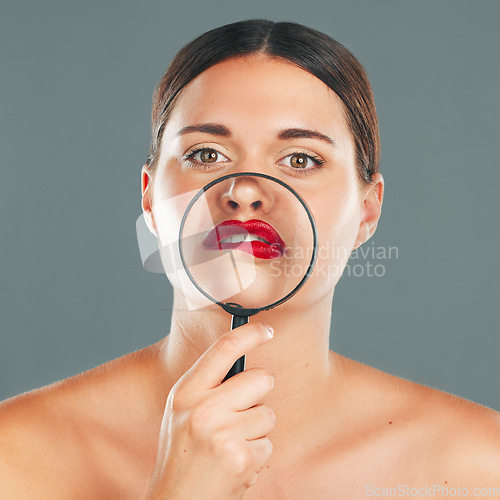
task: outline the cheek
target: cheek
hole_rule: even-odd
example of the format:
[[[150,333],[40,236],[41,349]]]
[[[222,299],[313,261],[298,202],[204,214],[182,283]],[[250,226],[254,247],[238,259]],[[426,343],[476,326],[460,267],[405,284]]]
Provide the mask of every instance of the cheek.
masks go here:
[[[177,307],[182,307],[193,310],[213,304],[209,300],[202,296],[194,287],[184,271],[184,265],[181,259],[179,247],[180,230],[182,218],[194,196],[198,193],[200,187],[193,188],[193,183],[188,183],[177,173],[164,164],[154,177],[153,190],[153,205],[152,209],[157,229],[157,241],[164,273],[175,290],[179,293]],[[174,161],[173,167],[178,166],[178,163]]]
[[[191,184],[187,183],[179,173],[179,163],[174,159],[172,159],[165,164],[162,164],[160,169],[156,170],[152,185],[152,211],[156,223],[158,242],[161,247],[167,247],[178,242],[180,225],[183,216],[189,204],[199,189]]]
[[[190,187],[186,181],[186,178],[181,175],[181,167],[178,161],[174,158],[169,158],[165,161],[158,165],[158,169],[155,174],[154,180],[153,191],[154,195],[158,201],[171,198],[184,193],[192,189],[192,184]]]
[[[334,286],[339,279],[351,254],[359,228],[360,213],[358,197],[350,194],[346,191],[337,191],[329,200],[315,207],[314,213],[318,232],[318,255],[315,272],[329,284]]]

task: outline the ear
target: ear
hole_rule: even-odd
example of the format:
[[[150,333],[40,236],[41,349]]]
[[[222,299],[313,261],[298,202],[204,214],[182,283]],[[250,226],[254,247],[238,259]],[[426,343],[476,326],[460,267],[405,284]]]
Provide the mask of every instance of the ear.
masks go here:
[[[141,171],[141,187],[142,195],[141,204],[144,215],[144,218],[149,229],[152,234],[157,235],[155,222],[152,210],[152,179],[153,177],[150,165],[144,164]]]
[[[371,238],[375,231],[381,214],[381,210],[384,192],[384,180],[381,174],[378,172],[373,175],[372,181],[365,191],[363,197],[364,197],[363,201],[360,224],[353,250],[356,249]]]

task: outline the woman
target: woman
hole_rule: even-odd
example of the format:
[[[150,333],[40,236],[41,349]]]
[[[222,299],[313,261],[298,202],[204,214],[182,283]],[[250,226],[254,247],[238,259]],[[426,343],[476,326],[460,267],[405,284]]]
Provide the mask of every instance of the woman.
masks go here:
[[[321,248],[332,243],[347,251],[319,257],[317,265],[336,270],[326,275],[314,272],[302,290],[280,307],[259,314],[246,325],[228,332],[228,314],[215,305],[188,309],[181,287],[174,281],[174,307],[170,334],[158,343],[74,377],[4,402],[1,408],[1,442],[0,475],[3,498],[109,498],[228,499],[359,498],[388,495],[384,488],[396,487],[408,496],[445,496],[500,486],[500,431],[497,413],[474,403],[394,377],[329,351],[332,294],[350,253],[373,235],[380,217],[384,182],[378,170],[379,148],[377,119],[370,85],[360,64],[345,48],[327,36],[297,24],[253,20],[224,26],[198,37],[179,52],[158,87],[153,104],[153,137],[150,155],[142,170],[142,206],[149,228],[161,240],[163,230],[156,202],[194,191],[224,174],[252,172],[275,176],[300,192],[316,220]],[[250,217],[265,220],[273,212],[262,183],[239,179],[224,195],[229,219],[245,220]],[[246,370],[222,382],[235,360],[246,354]]]

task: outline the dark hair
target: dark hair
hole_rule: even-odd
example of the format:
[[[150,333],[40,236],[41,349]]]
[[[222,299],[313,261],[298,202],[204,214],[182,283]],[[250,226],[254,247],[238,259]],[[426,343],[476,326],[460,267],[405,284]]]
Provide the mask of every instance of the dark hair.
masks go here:
[[[148,163],[151,167],[155,166],[159,153],[162,134],[177,97],[184,87],[205,70],[227,59],[260,54],[279,59],[294,64],[310,73],[322,81],[336,93],[343,103],[346,120],[354,138],[357,156],[356,160],[360,179],[366,183],[371,183],[372,175],[379,170],[380,146],[378,123],[372,91],[365,71],[354,55],[341,44],[325,34],[297,23],[272,21],[256,19],[232,23],[209,31],[199,36],[182,48],[174,58],[156,89],[153,96],[152,119],[152,139]]]

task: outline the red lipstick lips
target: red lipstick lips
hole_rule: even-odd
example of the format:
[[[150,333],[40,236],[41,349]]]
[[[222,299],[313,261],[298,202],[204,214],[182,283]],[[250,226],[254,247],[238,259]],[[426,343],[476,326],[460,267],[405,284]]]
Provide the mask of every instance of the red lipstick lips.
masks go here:
[[[254,219],[243,222],[236,220],[229,220],[217,225],[214,229],[211,230],[203,242],[203,246],[208,249],[213,250],[237,249],[248,253],[262,259],[272,259],[281,257],[285,251],[285,244],[275,229],[269,224],[261,220]]]

